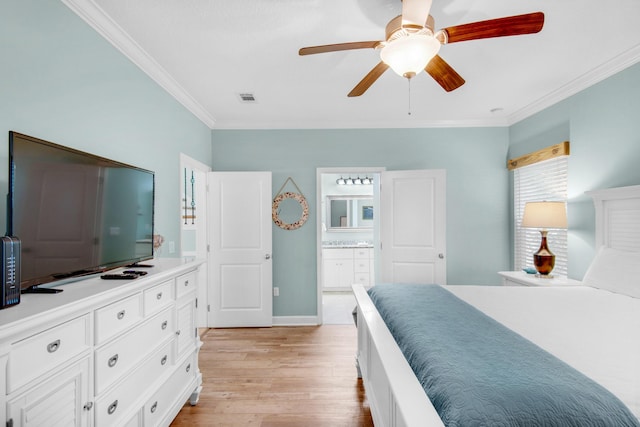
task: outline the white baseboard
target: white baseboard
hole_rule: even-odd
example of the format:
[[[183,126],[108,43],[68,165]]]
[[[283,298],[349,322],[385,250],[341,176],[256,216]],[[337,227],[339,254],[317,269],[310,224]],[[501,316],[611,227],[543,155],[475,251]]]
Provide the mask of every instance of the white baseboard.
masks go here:
[[[315,326],[319,325],[318,316],[274,316],[272,320],[273,326]]]

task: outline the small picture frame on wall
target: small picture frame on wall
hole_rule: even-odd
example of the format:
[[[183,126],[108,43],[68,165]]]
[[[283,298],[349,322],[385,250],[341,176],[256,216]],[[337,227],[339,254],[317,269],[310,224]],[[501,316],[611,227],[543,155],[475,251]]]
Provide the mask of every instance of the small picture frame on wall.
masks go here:
[[[373,206],[363,206],[362,211],[362,219],[365,220],[373,220]]]

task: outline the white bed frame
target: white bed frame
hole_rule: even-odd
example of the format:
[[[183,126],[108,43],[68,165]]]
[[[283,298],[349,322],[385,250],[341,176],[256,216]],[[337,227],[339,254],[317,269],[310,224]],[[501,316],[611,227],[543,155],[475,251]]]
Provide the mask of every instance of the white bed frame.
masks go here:
[[[357,312],[358,346],[357,356],[358,374],[362,379],[374,423],[378,427],[444,426],[442,421],[375,307],[362,285],[353,285],[353,291],[358,305]],[[596,215],[595,247],[605,246],[623,250],[640,251],[640,185],[587,192],[594,200]]]

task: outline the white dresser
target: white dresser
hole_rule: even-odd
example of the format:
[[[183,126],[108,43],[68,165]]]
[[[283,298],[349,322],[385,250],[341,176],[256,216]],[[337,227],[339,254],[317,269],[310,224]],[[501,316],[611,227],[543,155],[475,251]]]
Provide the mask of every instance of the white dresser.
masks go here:
[[[195,405],[201,389],[202,379],[198,366],[198,351],[201,344],[195,324],[197,272],[201,262],[176,259],[158,259],[147,262],[155,267],[142,269],[149,274],[134,280],[104,280],[94,277],[58,286],[63,292],[56,294],[24,294],[19,305],[0,311],[0,368],[3,376],[0,382],[0,419],[6,420],[6,426],[168,426],[188,399]]]
[[[373,261],[373,248],[365,247],[357,247],[355,248],[323,248],[322,253],[323,277],[323,290],[328,291],[350,291],[353,284],[361,284],[365,286],[369,286],[374,282],[373,278],[374,274]]]

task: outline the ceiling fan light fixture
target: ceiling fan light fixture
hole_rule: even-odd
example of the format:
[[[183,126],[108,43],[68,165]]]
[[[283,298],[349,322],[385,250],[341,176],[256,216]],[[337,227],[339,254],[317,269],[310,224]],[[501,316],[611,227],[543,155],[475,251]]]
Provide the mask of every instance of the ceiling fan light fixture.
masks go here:
[[[439,51],[441,45],[439,41],[431,35],[423,34],[412,34],[390,40],[385,44],[380,53],[381,60],[388,65],[399,75],[410,79],[424,70],[429,62]]]

